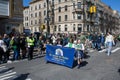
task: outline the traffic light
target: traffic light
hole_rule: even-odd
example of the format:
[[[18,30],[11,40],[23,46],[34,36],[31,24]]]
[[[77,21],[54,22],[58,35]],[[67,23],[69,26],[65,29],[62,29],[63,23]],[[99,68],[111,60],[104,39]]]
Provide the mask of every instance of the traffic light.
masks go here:
[[[90,8],[90,13],[93,13],[92,6]]]
[[[90,13],[96,13],[96,6],[91,6],[90,9]]]
[[[45,29],[45,25],[42,25],[42,29]]]
[[[96,13],[96,6],[93,6],[93,12]]]

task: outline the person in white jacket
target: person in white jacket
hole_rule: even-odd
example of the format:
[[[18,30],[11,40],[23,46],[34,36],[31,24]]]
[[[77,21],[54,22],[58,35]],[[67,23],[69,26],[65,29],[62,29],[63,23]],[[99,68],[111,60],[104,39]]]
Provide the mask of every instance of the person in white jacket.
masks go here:
[[[7,47],[2,39],[2,36],[0,34],[0,63],[3,61],[5,61],[5,52],[7,51]],[[4,59],[2,59],[2,56],[4,56]]]
[[[109,56],[111,53],[112,46],[114,45],[114,38],[108,31],[105,41],[106,46],[107,44],[107,55]]]

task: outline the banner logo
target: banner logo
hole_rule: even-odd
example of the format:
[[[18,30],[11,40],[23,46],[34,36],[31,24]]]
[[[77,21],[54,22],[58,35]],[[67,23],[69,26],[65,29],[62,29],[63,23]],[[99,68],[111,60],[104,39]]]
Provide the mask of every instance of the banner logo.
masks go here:
[[[56,49],[55,54],[58,56],[63,56],[63,51],[60,49]]]

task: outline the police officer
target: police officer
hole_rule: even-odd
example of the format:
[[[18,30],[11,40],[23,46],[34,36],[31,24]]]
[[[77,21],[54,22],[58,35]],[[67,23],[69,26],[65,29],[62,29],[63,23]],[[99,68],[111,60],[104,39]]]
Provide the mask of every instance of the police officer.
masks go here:
[[[25,41],[27,41],[28,51],[28,60],[29,60],[33,59],[33,55],[34,45],[35,40],[32,33],[28,38],[27,36],[27,40]]]

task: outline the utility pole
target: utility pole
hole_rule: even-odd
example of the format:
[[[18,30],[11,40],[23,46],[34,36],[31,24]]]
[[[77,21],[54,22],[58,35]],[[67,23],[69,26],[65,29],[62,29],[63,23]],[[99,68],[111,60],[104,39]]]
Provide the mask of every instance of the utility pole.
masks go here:
[[[50,29],[49,22],[49,0],[46,0],[47,4],[47,32],[50,33]]]

